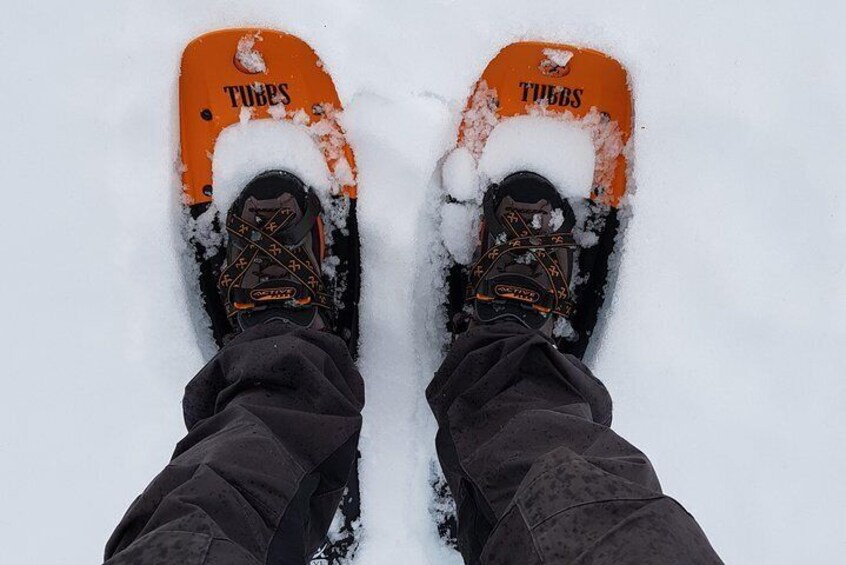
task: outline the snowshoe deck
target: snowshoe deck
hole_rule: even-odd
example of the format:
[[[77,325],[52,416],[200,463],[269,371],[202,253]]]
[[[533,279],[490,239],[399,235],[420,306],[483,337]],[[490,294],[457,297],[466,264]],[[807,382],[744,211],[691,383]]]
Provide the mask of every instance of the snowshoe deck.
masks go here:
[[[179,97],[183,200],[189,212],[187,235],[198,266],[200,289],[215,341],[219,347],[232,330],[217,284],[225,253],[222,245],[211,245],[207,230],[219,234],[226,211],[215,208],[212,169],[216,141],[224,129],[243,120],[285,120],[309,127],[312,137],[322,153],[333,180],[332,197],[344,201],[347,214],[344,229],[334,229],[327,239],[332,242],[328,252],[339,260],[328,289],[337,306],[333,330],[347,342],[352,352],[357,351],[359,283],[359,244],[356,217],[356,171],[354,155],[336,118],[342,108],[332,80],[314,51],[304,42],[295,36],[268,29],[226,29],[202,35],[188,44],[183,54],[179,84]],[[340,509],[344,519],[340,530],[318,553],[313,562],[330,565],[352,557],[357,544],[352,523],[359,519],[360,505],[356,465]],[[197,228],[201,220],[206,228]]]

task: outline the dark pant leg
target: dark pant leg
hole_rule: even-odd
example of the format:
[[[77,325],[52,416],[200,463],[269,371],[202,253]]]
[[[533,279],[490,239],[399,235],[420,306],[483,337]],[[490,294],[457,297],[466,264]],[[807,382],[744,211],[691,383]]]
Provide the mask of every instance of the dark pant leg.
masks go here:
[[[513,323],[474,328],[457,341],[426,392],[439,425],[437,444],[439,458],[458,507],[460,549],[467,563],[616,565],[629,564],[712,564],[721,562],[694,519],[674,500],[664,495],[647,456],[611,431],[611,399],[605,387],[575,357],[563,355],[541,335]]]
[[[343,341],[331,334],[294,328],[279,322],[250,329],[231,342],[187,385],[183,405],[188,434],[177,446],[171,462],[153,481],[130,508],[107,544],[105,555],[108,564],[184,564],[229,565],[274,563],[303,564],[324,539],[355,460],[364,398],[363,384]]]

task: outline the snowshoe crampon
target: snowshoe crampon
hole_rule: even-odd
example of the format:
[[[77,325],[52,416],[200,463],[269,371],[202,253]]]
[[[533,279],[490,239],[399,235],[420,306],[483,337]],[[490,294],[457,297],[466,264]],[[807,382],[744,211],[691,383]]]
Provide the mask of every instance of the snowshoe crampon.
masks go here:
[[[598,51],[566,45],[536,42],[521,42],[508,45],[495,56],[477,82],[463,112],[455,149],[442,162],[443,206],[441,216],[441,236],[446,249],[447,331],[455,336],[465,329],[472,311],[467,305],[478,297],[472,290],[472,249],[479,241],[450,243],[450,235],[469,233],[472,222],[477,235],[484,194],[508,175],[527,170],[526,156],[535,150],[553,154],[551,169],[571,167],[570,160],[588,156],[582,191],[560,191],[577,220],[571,234],[575,242],[573,274],[567,284],[567,314],[557,321],[553,336],[560,351],[583,358],[613,278],[613,257],[618,250],[626,196],[631,186],[630,173],[632,165],[633,105],[627,72],[618,61]],[[567,142],[556,148],[555,137],[541,135],[546,126],[576,129],[586,149],[574,156]],[[510,129],[516,133],[510,143],[499,143],[497,150],[489,147],[496,136]],[[499,174],[487,175],[485,160],[494,161]],[[452,529],[455,520],[445,521],[440,515],[441,531]],[[475,181],[457,181],[449,176],[466,174]],[[448,539],[454,545],[455,532],[449,532]],[[447,225],[459,217],[458,225]]]
[[[183,52],[179,85],[179,101],[183,200],[188,211],[186,235],[196,260],[199,288],[214,340],[219,347],[234,329],[217,286],[225,254],[223,225],[231,195],[219,199],[212,168],[217,166],[216,146],[225,130],[250,123],[299,129],[301,135],[309,136],[325,162],[327,185],[320,195],[324,211],[325,237],[330,268],[323,267],[328,291],[334,302],[333,331],[347,342],[352,352],[357,350],[359,283],[359,243],[356,216],[356,168],[353,154],[338,120],[342,108],[333,81],[312,49],[297,37],[269,29],[228,29],[205,34],[192,41]],[[351,557],[357,545],[354,525],[359,517],[360,505],[356,465],[330,539],[315,557],[315,563],[332,564]],[[285,169],[297,164],[280,152],[280,162],[267,168]]]

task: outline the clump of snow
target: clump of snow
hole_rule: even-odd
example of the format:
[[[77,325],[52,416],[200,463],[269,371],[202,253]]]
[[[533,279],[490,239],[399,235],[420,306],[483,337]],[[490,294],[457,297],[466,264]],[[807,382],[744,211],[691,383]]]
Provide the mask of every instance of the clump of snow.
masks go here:
[[[340,258],[333,255],[331,255],[324,258],[322,265],[322,272],[330,279],[334,279],[337,272],[337,268],[340,264]]]
[[[594,147],[595,168],[593,175],[593,190],[596,195],[601,195],[609,189],[616,173],[617,158],[622,155],[627,158],[628,178],[632,179],[631,170],[633,163],[633,138],[624,144],[622,132],[617,122],[610,119],[608,115],[593,108],[583,117],[577,118],[569,111],[561,112],[550,110],[545,99],[527,109],[529,114],[523,117],[543,117],[559,121],[563,124],[573,125],[588,132]]]
[[[551,211],[550,218],[550,228],[552,231],[556,231],[563,225],[564,221],[564,215],[563,210],[557,208]]]
[[[541,229],[543,225],[542,218],[543,215],[540,213],[533,214],[531,224],[530,222],[531,227],[537,230]]]
[[[604,221],[600,215],[594,210],[595,205],[590,200],[584,199],[574,199],[569,202],[575,217],[575,225],[573,228],[573,237],[577,244],[582,248],[587,248],[592,247],[598,243],[598,233],[602,231],[604,227]]]
[[[254,48],[256,43],[262,41],[261,33],[253,33],[246,35],[239,40],[235,56],[237,61],[243,68],[252,73],[264,73],[267,69],[265,62],[260,52]]]
[[[571,51],[548,48],[543,50],[543,54],[549,62],[559,67],[566,67],[574,55]]]
[[[345,518],[343,513],[339,509],[335,514],[327,532],[326,538],[330,544],[334,544],[345,538],[349,532],[344,529]],[[334,556],[332,562],[341,565],[349,565],[355,562],[355,555],[357,551],[360,539],[358,535],[355,535],[355,540],[349,549],[347,555],[342,557]],[[329,557],[327,556],[329,545],[327,544],[320,548],[317,553],[310,559],[310,564],[315,565],[321,565],[329,562]],[[356,533],[361,526],[361,517],[354,522],[350,524],[351,530]],[[345,499],[350,492],[347,487],[344,492]]]
[[[262,172],[275,169],[286,170],[296,175],[320,195],[328,195],[332,184],[326,163],[308,128],[283,120],[258,119],[245,121],[228,126],[220,134],[214,147],[213,172],[214,202],[219,210],[225,213],[248,182]]]
[[[215,220],[217,216],[217,209],[213,206],[211,206],[195,219],[188,214],[186,208],[186,213],[183,236],[186,241],[197,241],[202,244],[204,252],[204,259],[209,259],[222,247],[225,241],[223,233],[215,227]]]
[[[489,87],[485,81],[480,81],[471,98],[470,104],[464,114],[462,125],[462,130],[464,134],[463,144],[477,160],[481,155],[490,134],[499,122],[498,107],[498,97],[495,89]]]
[[[311,122],[308,113],[302,108],[295,111],[286,114],[289,119],[293,123],[297,125],[307,125]]]
[[[254,109],[252,107],[242,106],[239,112],[239,122],[241,125],[245,124],[250,121],[253,117],[254,113]]]
[[[347,197],[339,197],[341,187],[355,184],[354,173],[343,151],[345,140],[338,121],[340,113],[330,107],[320,120],[310,125],[308,114],[303,111],[287,112],[281,107],[276,107],[271,119],[254,119],[250,108],[242,108],[240,122],[224,129],[216,142],[213,159],[214,202],[218,210],[225,212],[248,181],[263,171],[274,169],[286,170],[298,176],[319,195],[324,212],[324,221],[332,227],[345,231],[349,204]],[[327,234],[327,243],[331,244],[331,229]],[[334,168],[329,169],[327,162]]]
[[[448,194],[458,202],[481,201],[482,192],[480,182],[476,168],[476,161],[472,153],[464,145],[452,150],[444,161],[442,168],[442,183]]]
[[[542,175],[555,185],[564,198],[589,198],[593,185],[596,156],[591,130],[576,120],[544,115],[516,116],[502,121],[490,133],[479,162],[479,170],[482,177],[497,182],[512,173],[520,171],[532,171]]]
[[[335,543],[343,538],[345,534],[343,530],[344,520],[344,514],[338,510],[334,516],[327,533],[327,539],[331,542]],[[345,489],[344,496],[347,496],[348,489]]]
[[[623,142],[622,132],[617,122],[609,119],[607,115],[592,108],[588,114],[579,120],[580,125],[589,131],[595,148],[596,160],[596,168],[593,181],[595,190],[600,194],[609,188],[615,175],[616,160],[621,155],[627,156],[629,168],[634,164],[630,152],[633,146],[633,138],[627,144]]]
[[[431,485],[434,495],[430,504],[430,510],[434,523],[439,524],[444,524],[451,520],[454,521],[457,519],[457,509],[455,501],[445,477],[439,465],[433,461],[431,467]]]
[[[441,210],[441,220],[440,231],[443,242],[453,259],[460,264],[467,265],[471,263],[473,258],[473,253],[478,244],[479,223],[481,218],[479,207],[475,205],[458,203],[445,203]]]
[[[288,112],[284,105],[280,103],[269,106],[266,110],[273,120],[283,120],[287,118]]]
[[[559,338],[563,338],[569,341],[574,341],[577,337],[577,333],[568,320],[563,317],[558,317],[555,321],[553,327],[553,336]]]
[[[334,166],[333,174],[338,183],[342,186],[352,185],[355,181],[354,174],[347,158],[343,155],[335,161]]]
[[[330,104],[322,104],[320,110],[321,119],[312,124],[310,128],[311,133],[324,155],[333,173],[333,186],[331,191],[335,194],[339,194],[343,186],[351,185],[355,182],[352,168],[345,155],[346,138],[341,123],[342,113]]]
[[[345,235],[348,235],[347,224],[351,203],[350,199],[345,196],[335,196],[331,197],[324,195],[321,200],[323,211],[322,217],[325,225],[331,229],[326,230],[325,235],[327,245],[330,246],[334,243],[334,230],[338,230]]]
[[[527,252],[522,254],[514,259],[515,263],[526,265],[530,265],[537,260],[536,256],[531,252]]]

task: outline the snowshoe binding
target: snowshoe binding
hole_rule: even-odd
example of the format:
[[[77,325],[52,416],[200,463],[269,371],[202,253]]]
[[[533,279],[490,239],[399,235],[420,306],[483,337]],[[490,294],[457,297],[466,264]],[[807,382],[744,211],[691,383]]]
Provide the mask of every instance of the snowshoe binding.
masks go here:
[[[464,308],[454,319],[454,328],[505,321],[515,321],[551,337],[556,316],[567,317],[575,310],[575,304],[569,291],[573,262],[573,251],[576,246],[572,232],[575,221],[573,211],[551,183],[541,176],[531,172],[519,172],[509,176],[500,183],[489,188],[484,196],[481,242],[474,256],[474,264],[470,266],[465,300],[472,310],[472,315]]]
[[[219,289],[233,327],[238,331],[257,324],[277,319],[296,325],[320,330],[331,328],[333,307],[322,272],[325,248],[320,200],[294,175],[284,171],[269,171],[258,176],[246,186],[227,214],[226,227],[229,237],[224,266],[218,280]]]

